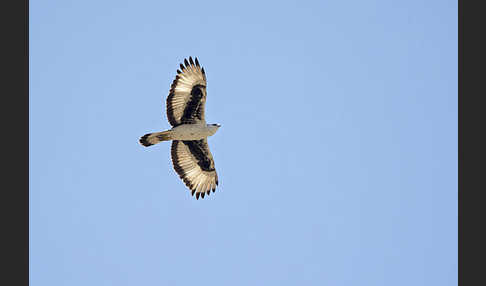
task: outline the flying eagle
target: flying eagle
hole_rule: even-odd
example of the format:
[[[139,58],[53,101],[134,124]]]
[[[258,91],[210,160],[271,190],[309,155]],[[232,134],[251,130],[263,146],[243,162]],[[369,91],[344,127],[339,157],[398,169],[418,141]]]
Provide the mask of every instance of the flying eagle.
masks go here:
[[[170,130],[145,134],[139,141],[142,145],[147,147],[163,141],[172,140],[171,153],[173,167],[179,176],[191,191],[191,195],[197,194],[195,199],[204,198],[205,194],[209,195],[211,191],[215,192],[218,181],[214,161],[207,142],[207,137],[214,135],[219,128],[220,124],[207,124],[205,120],[206,86],[206,77],[204,69],[200,65],[196,57],[194,62],[191,56],[188,60],[184,58],[184,65],[180,63],[180,69],[172,83],[166,103],[167,118],[172,127]]]

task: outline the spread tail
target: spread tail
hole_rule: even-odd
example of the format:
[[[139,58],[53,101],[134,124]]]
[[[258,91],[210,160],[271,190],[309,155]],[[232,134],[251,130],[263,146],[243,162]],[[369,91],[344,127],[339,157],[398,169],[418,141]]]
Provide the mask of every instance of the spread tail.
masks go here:
[[[144,146],[147,147],[161,142],[166,141],[172,140],[170,135],[171,131],[169,130],[167,131],[150,133],[146,134],[140,138],[139,142]]]

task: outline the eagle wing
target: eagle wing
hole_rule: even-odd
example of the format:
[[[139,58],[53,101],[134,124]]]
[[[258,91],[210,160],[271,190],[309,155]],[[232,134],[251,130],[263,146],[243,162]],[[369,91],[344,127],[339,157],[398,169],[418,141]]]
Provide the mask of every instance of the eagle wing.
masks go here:
[[[171,153],[173,166],[179,176],[191,191],[191,195],[196,194],[196,200],[200,196],[204,199],[205,194],[209,195],[211,191],[215,192],[216,187],[218,184],[218,177],[215,168],[213,157],[210,151],[206,139],[201,140],[188,141],[176,140],[172,141]]]
[[[183,124],[192,124],[201,121],[205,122],[204,111],[206,99],[206,77],[204,69],[200,65],[196,57],[194,62],[190,56],[189,61],[184,58],[184,65],[180,63],[180,70],[176,70],[178,74],[172,83],[166,105],[167,117],[170,124],[174,127]]]

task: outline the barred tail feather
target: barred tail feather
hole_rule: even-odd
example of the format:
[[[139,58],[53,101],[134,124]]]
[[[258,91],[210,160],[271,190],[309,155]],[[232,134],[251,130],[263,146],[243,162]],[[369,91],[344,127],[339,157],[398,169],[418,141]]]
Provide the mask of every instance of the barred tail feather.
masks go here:
[[[145,134],[145,135],[141,137],[139,141],[143,146],[147,147],[161,142],[166,141],[172,140],[172,139],[170,135],[171,131],[170,130],[168,131],[158,132]]]

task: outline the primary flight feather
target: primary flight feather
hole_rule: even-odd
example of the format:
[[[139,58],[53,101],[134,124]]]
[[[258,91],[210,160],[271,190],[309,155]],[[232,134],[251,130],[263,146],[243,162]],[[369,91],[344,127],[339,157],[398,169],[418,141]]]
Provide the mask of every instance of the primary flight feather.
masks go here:
[[[194,62],[191,56],[188,60],[184,58],[184,64],[180,63],[180,69],[172,83],[166,103],[167,119],[172,126],[170,130],[145,134],[139,141],[142,145],[147,147],[163,141],[168,141],[172,140],[171,155],[173,166],[179,176],[191,191],[191,195],[195,195],[197,199],[215,191],[218,184],[218,177],[215,168],[214,161],[207,142],[207,137],[214,135],[219,128],[220,124],[207,124],[205,120],[206,84],[206,74],[196,57]]]

